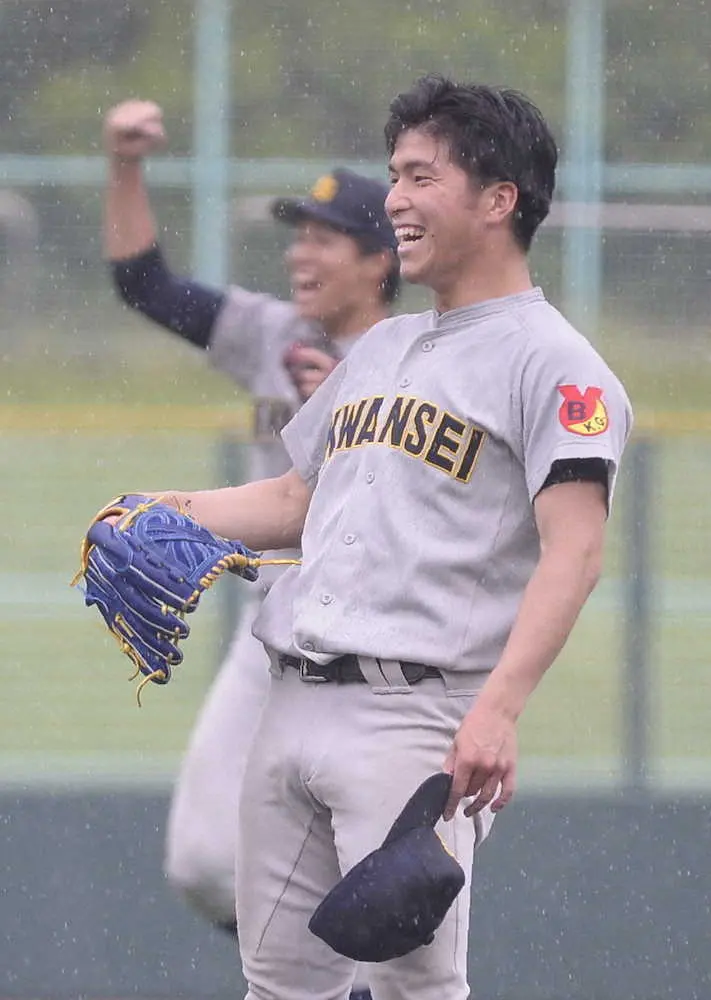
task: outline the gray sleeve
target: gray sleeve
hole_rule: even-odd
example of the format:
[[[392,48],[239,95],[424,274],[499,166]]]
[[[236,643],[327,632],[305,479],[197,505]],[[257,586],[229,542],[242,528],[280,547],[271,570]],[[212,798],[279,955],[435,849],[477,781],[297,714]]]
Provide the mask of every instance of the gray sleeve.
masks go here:
[[[553,352],[542,347],[534,352],[525,365],[521,383],[521,449],[529,495],[532,501],[542,487],[554,461],[561,459],[600,458],[607,462],[609,477],[609,496],[611,502],[621,457],[632,426],[632,410],[625,390],[615,375],[589,344],[583,338]]]
[[[291,303],[282,301],[270,295],[251,292],[238,286],[232,286],[228,289],[224,304],[216,318],[208,349],[208,357],[213,367],[228,374],[247,390],[254,391],[255,382],[266,363],[276,364],[286,344],[297,335],[303,324]]]
[[[282,431],[282,438],[294,467],[301,477],[312,489],[315,485],[323,462],[335,404],[347,368],[348,360],[346,357],[321,384],[316,391],[300,409]]]

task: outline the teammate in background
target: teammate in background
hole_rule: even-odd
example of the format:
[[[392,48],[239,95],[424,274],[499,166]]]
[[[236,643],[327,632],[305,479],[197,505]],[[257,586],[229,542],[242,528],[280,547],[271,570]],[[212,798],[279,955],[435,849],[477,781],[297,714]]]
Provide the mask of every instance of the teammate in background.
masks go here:
[[[397,233],[403,278],[434,290],[435,310],[384,320],[367,333],[282,432],[294,467],[283,476],[235,488],[171,494],[201,523],[256,550],[302,544],[303,560],[280,576],[261,606],[253,629],[269,651],[273,678],[247,764],[239,816],[237,898],[241,953],[251,1000],[346,996],[355,966],[307,931],[308,918],[341,875],[379,845],[402,804],[426,776],[442,767],[454,777],[440,834],[468,874],[474,850],[515,791],[518,719],[530,696],[561,650],[600,573],[606,522],[633,415],[624,388],[595,350],[547,301],[531,279],[526,253],[552,199],[558,153],[540,111],[515,91],[426,77],[392,103],[386,129],[392,186],[385,205]],[[368,967],[377,1000],[465,1000],[470,882],[429,944],[398,960]]]
[[[153,321],[207,351],[210,362],[253,394],[254,434],[250,479],[282,475],[291,465],[278,432],[366,330],[389,314],[400,284],[394,232],[384,212],[386,186],[342,168],[319,180],[307,201],[279,200],[272,207],[274,217],[294,226],[295,236],[286,257],[292,290],[291,303],[233,286],[220,291],[172,274],[164,259],[143,176],[142,159],[166,145],[161,109],[153,102],[127,101],[110,110],[103,129],[109,169],[105,206],[104,248],[118,292],[127,303]],[[274,569],[261,575],[258,595],[246,606],[226,660],[207,697],[191,737],[172,800],[168,826],[165,866],[168,877],[214,924],[235,931],[234,868],[237,806],[245,758],[267,692],[269,662],[262,646],[250,633],[259,601],[278,574]]]

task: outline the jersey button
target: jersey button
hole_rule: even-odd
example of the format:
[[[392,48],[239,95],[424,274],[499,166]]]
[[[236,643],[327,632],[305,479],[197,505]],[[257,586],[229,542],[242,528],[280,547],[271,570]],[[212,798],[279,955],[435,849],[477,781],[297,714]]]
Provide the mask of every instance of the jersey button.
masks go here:
[[[334,599],[333,595],[329,594],[323,594],[321,597],[321,603],[324,605],[328,605],[332,603]]]
[[[405,377],[400,381],[399,386],[403,388],[407,387],[411,384],[411,380],[412,381],[410,377]]]
[[[346,545],[350,545],[354,543],[356,536],[350,533],[345,535],[343,540]]]
[[[432,341],[425,341],[422,345],[422,352],[429,352],[433,350],[434,345]]]
[[[315,651],[315,646],[313,642],[305,641],[302,645],[303,649],[309,652]]]
[[[374,482],[375,478],[375,474],[372,472],[368,472],[365,478],[367,483],[371,484]]]

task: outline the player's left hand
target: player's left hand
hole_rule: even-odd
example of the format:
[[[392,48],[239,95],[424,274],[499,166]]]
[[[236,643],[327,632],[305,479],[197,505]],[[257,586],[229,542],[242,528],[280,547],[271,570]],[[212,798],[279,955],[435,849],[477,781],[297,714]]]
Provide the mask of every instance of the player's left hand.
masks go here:
[[[295,344],[288,351],[284,360],[287,370],[302,401],[307,400],[338,364],[338,360],[321,349],[300,344]]]
[[[461,799],[471,797],[475,800],[465,808],[465,815],[469,816],[489,805],[494,812],[500,811],[511,799],[515,789],[517,754],[517,734],[514,720],[502,712],[488,705],[483,701],[478,701],[464,718],[454,738],[452,747],[444,763],[444,770],[453,775],[451,792],[443,815],[446,821],[454,816]]]
[[[163,685],[171,679],[172,668],[182,662],[183,654],[177,645],[189,636],[190,630],[184,619],[186,614],[195,611],[202,596],[224,572],[229,571],[254,582],[262,559],[240,542],[222,538],[201,525],[178,506],[162,502],[163,498],[141,494],[122,494],[95,514],[81,545],[81,565],[73,584],[83,583],[86,606],[95,606],[121,649],[146,679]]]

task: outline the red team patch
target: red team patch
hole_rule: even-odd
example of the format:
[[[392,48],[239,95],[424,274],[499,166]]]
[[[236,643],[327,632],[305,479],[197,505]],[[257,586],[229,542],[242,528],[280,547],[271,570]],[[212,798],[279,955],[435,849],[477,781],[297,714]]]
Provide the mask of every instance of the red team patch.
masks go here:
[[[592,436],[600,434],[607,430],[609,423],[608,413],[602,400],[602,390],[597,387],[588,387],[583,394],[576,385],[559,385],[558,389],[564,400],[559,409],[559,421],[568,432],[585,436]]]

